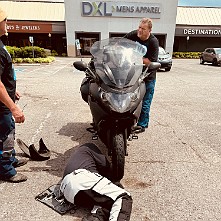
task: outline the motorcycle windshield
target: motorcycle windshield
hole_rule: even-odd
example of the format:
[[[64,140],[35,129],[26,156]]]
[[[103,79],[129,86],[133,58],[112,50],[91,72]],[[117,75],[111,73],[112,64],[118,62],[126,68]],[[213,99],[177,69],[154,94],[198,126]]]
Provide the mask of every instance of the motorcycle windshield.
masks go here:
[[[96,73],[105,84],[116,89],[120,89],[126,87],[133,86],[138,79],[142,73],[143,65],[143,57],[146,52],[146,48],[138,43],[125,38],[108,38],[110,39],[105,39],[94,43],[91,48],[90,51],[94,58],[94,62]]]

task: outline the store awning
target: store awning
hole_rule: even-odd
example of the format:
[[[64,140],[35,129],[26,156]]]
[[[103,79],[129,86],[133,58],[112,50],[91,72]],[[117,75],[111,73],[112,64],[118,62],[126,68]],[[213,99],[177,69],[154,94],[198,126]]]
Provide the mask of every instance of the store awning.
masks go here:
[[[65,8],[64,3],[60,2],[53,3],[49,2],[24,2],[4,1],[0,1],[0,6],[6,10],[8,14],[8,20],[31,21],[54,21],[58,22],[61,21],[65,21]],[[177,12],[176,25],[188,25],[217,26],[221,26],[221,8],[199,7],[178,7]]]
[[[179,7],[178,6],[177,11],[176,25],[192,25],[213,26],[220,26],[221,24],[221,8],[217,8],[201,7]]]
[[[7,12],[8,16],[8,20],[32,21],[65,21],[65,8],[64,3],[58,3],[38,2],[20,2],[4,1],[0,1],[0,6]]]

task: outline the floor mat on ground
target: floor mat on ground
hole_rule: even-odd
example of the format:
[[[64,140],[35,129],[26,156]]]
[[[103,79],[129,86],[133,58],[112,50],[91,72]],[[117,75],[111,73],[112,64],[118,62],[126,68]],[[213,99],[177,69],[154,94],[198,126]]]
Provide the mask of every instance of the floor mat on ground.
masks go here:
[[[56,184],[51,186],[41,193],[34,198],[38,201],[39,201],[48,206],[60,214],[64,214],[70,210],[75,209],[76,209],[76,205],[73,204],[67,201],[64,197],[60,191],[60,184]]]

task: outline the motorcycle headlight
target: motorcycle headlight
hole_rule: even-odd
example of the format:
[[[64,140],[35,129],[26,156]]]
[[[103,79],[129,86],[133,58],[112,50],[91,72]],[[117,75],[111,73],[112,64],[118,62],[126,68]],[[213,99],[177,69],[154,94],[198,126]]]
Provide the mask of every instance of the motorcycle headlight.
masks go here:
[[[123,113],[129,110],[130,110],[132,104],[138,100],[140,96],[140,92],[139,88],[136,88],[138,89],[131,93],[119,94],[121,93],[114,93],[108,92],[110,93],[105,92],[102,90],[100,90],[100,96],[104,103],[110,103],[108,104],[112,110],[116,112]]]
[[[110,93],[105,93],[105,99],[109,102],[110,106],[111,109],[117,112],[122,113],[123,113],[129,110],[130,109],[131,97],[131,93],[122,94]]]
[[[104,91],[100,91],[100,96],[103,101],[107,101],[106,94]]]
[[[139,88],[137,88],[137,90],[132,93],[130,93],[131,100],[134,102],[139,98],[140,94]]]

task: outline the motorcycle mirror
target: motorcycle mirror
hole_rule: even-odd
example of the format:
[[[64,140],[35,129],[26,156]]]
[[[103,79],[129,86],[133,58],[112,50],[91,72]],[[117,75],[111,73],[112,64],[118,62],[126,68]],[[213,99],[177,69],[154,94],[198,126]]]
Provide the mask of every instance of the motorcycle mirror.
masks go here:
[[[87,67],[87,63],[86,63],[83,61],[75,61],[73,64],[76,69],[80,71],[86,71]]]
[[[161,64],[158,62],[151,62],[148,67],[144,70],[143,75],[143,79],[149,75],[152,71],[157,70],[161,67]]]
[[[162,65],[158,62],[151,62],[149,66],[148,65],[148,70],[158,70],[161,66]]]

